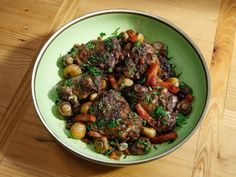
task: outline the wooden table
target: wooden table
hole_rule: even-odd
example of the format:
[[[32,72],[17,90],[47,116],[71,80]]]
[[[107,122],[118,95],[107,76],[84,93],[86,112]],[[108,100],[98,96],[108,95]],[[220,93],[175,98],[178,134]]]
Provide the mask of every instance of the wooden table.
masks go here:
[[[30,176],[51,177],[71,176],[76,177],[82,176],[105,177],[155,177],[231,177],[236,176],[236,74],[236,40],[235,36],[236,26],[236,0],[230,0],[189,0],[183,1],[173,0],[136,0],[106,0],[81,0],[77,1],[71,0],[19,0],[15,1],[5,0],[0,0],[0,88],[0,177],[17,176],[26,177]],[[211,99],[207,115],[200,127],[187,143],[171,154],[161,159],[149,163],[121,168],[108,167],[91,163],[74,156],[58,145],[39,120],[33,106],[31,96],[30,83],[32,67],[38,52],[49,36],[65,23],[77,17],[92,11],[110,8],[130,8],[147,11],[165,18],[174,23],[185,31],[196,43],[203,53],[210,71],[212,83]]]

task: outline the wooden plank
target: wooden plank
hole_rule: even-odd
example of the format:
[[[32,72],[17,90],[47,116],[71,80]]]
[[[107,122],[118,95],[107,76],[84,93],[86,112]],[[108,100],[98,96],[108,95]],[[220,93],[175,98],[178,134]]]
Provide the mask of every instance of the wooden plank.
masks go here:
[[[196,177],[207,176],[216,176],[216,171],[219,160],[219,153],[220,149],[219,144],[219,140],[220,126],[221,126],[224,108],[226,92],[229,74],[231,61],[232,57],[233,48],[236,26],[236,1],[229,1],[225,0],[227,1],[222,1],[218,23],[216,35],[215,48],[215,52],[211,62],[210,75],[211,73],[212,87],[211,100],[208,113],[201,126],[195,159],[192,176]]]
[[[10,104],[1,119],[0,126],[0,161],[1,161],[8,146],[11,141],[11,139],[16,131],[16,129],[19,125],[22,118],[27,110],[28,107],[31,101],[31,94],[30,85],[32,70],[34,62],[34,60],[33,59],[23,79],[20,84],[18,90],[13,97],[15,99],[12,99]],[[66,20],[71,20],[69,19],[73,16],[74,18],[74,15],[77,10],[77,2],[75,1],[64,1],[55,17],[56,20],[54,20],[47,34],[50,34],[59,27],[57,24],[60,25],[64,22],[68,22]],[[65,19],[65,21],[62,20],[66,15],[68,19]],[[44,41],[48,38],[46,37],[45,36]],[[59,22],[58,18],[61,19]],[[12,130],[14,131],[8,131],[10,130],[8,129]],[[37,56],[35,55],[34,59]]]

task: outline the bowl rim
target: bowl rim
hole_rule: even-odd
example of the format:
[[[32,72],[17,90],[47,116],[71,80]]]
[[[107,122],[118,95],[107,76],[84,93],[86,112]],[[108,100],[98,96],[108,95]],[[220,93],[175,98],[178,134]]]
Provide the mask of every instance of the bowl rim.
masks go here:
[[[211,84],[209,71],[204,58],[200,50],[190,37],[182,30],[178,27],[169,21],[161,17],[148,12],[138,10],[128,9],[116,8],[118,9],[108,9],[95,11],[76,18],[64,25],[59,29],[49,38],[40,51],[35,62],[33,69],[31,83],[31,87],[33,103],[37,113],[41,121],[46,128],[49,132],[59,143],[61,145],[68,150],[74,154],[80,157],[89,161],[105,165],[114,166],[119,166],[139,164],[161,158],[174,151],[187,142],[197,129],[205,116],[208,108],[210,97]],[[114,13],[132,14],[139,15],[151,18],[160,22],[170,27],[182,36],[192,47],[198,55],[203,67],[205,73],[206,79],[207,92],[206,97],[204,108],[198,121],[196,125],[186,137],[178,144],[172,148],[165,152],[159,155],[152,157],[131,162],[115,161],[109,162],[94,158],[92,158],[85,154],[85,155],[81,154],[62,141],[47,125],[47,124],[39,109],[36,97],[35,90],[35,83],[37,72],[38,67],[42,57],[47,48],[51,43],[59,34],[72,25],[78,22],[94,16],[107,14],[111,14]]]

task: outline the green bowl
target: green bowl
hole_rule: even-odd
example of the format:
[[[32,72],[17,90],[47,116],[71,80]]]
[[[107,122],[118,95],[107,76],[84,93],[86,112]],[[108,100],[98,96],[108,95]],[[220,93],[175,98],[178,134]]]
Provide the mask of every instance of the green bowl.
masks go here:
[[[65,25],[54,34],[46,43],[43,47],[38,56],[33,70],[32,81],[32,94],[35,107],[41,121],[54,138],[67,149],[79,156],[88,160],[99,163],[108,165],[119,166],[141,163],[156,159],[168,154],[176,149],[186,142],[196,129],[205,114],[207,105],[209,98],[210,87],[209,74],[205,62],[201,53],[197,47],[193,42],[184,32],[174,25],[166,20],[157,16],[145,12],[130,10],[116,9],[108,10],[95,12],[78,18]],[[152,149],[147,155],[133,156],[128,156],[115,161],[95,152],[92,146],[82,142],[68,137],[68,133],[65,128],[64,121],[58,118],[55,113],[55,102],[57,95],[55,89],[56,83],[61,79],[58,72],[57,60],[60,55],[67,53],[74,43],[84,43],[99,36],[100,32],[104,32],[109,35],[119,27],[121,32],[131,28],[144,34],[145,40],[149,42],[159,40],[168,45],[169,54],[172,58],[172,62],[177,65],[176,72],[182,72],[181,79],[190,85],[193,89],[194,93],[193,110],[187,122],[181,128],[177,128],[178,137],[174,142],[157,145],[157,149]]]

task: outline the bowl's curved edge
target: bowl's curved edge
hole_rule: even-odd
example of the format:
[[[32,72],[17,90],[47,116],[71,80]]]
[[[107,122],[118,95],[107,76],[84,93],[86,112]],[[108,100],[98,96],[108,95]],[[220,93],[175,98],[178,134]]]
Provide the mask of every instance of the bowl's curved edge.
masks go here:
[[[105,10],[97,11],[84,15],[75,19],[61,27],[57,32],[53,34],[45,44],[39,53],[34,65],[31,82],[31,87],[32,95],[34,106],[39,117],[41,121],[46,128],[55,139],[65,148],[74,154],[80,157],[89,161],[94,162],[105,165],[114,166],[118,166],[131,165],[138,164],[154,160],[162,157],[172,152],[177,149],[181,146],[192,136],[199,126],[202,121],[202,120],[205,115],[206,114],[209,103],[211,86],[210,75],[206,64],[204,58],[202,54],[197,46],[188,35],[175,25],[167,20],[163,18],[153,14],[147,12],[135,10],[127,9],[108,9],[110,10]],[[205,103],[204,109],[201,115],[201,117],[196,125],[186,138],[174,147],[164,153],[157,156],[142,160],[140,160],[133,162],[125,162],[119,161],[109,162],[105,162],[101,160],[93,159],[88,156],[79,154],[77,152],[61,141],[53,131],[49,129],[40,111],[36,100],[35,91],[35,78],[37,71],[38,66],[40,62],[42,56],[49,45],[54,39],[54,38],[67,28],[77,22],[93,16],[104,14],[108,14],[111,13],[128,13],[141,15],[155,19],[169,26],[179,33],[179,34],[183,36],[193,48],[199,56],[205,72],[207,83],[206,82],[207,88],[207,97]]]

